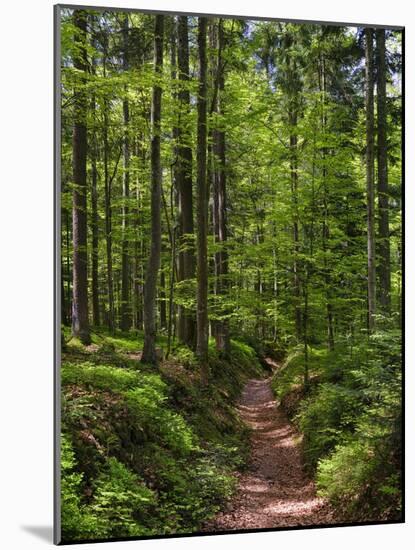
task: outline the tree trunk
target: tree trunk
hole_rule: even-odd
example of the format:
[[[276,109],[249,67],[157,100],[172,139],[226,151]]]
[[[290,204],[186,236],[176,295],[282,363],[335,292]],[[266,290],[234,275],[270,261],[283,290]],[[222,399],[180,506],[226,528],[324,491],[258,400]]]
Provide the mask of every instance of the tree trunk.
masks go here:
[[[327,147],[323,147],[322,151],[323,165],[322,171],[323,181],[323,221],[322,238],[324,273],[324,279],[326,299],[327,336],[327,343],[329,351],[333,351],[335,346],[334,339],[333,307],[331,301],[331,287],[332,283],[329,264],[327,257],[328,247],[330,235],[328,208],[329,199],[327,183]],[[321,119],[322,129],[324,137],[324,141],[326,141],[325,133],[327,129],[327,119],[325,102],[326,98],[326,80],[325,61],[324,56],[321,56],[320,63],[320,72],[319,76],[320,84],[320,90],[322,94],[322,112]]]
[[[365,32],[366,81],[366,143],[366,172],[367,194],[367,233],[368,279],[368,328],[369,332],[373,332],[375,325],[376,303],[376,271],[375,256],[374,203],[374,99],[373,64],[373,30],[366,27]]]
[[[279,291],[278,284],[278,252],[277,241],[276,224],[274,220],[272,223],[272,239],[273,243],[272,245],[273,267],[273,301],[274,305],[273,324],[273,341],[277,342],[279,333],[278,320],[279,315],[278,306],[278,295]]]
[[[291,192],[293,207],[293,246],[294,254],[293,265],[294,285],[295,323],[297,340],[300,341],[302,324],[301,315],[301,294],[298,256],[299,252],[299,231],[298,208],[298,182],[297,135],[293,133],[290,137],[290,166],[291,188]],[[297,126],[297,117],[296,106],[290,111],[290,127],[295,130]]]
[[[153,86],[151,114],[151,129],[152,133],[151,146],[151,240],[150,253],[147,267],[144,292],[144,347],[141,361],[146,363],[157,364],[156,345],[156,297],[158,274],[160,268],[161,248],[161,182],[162,176],[160,150],[161,113],[162,89],[158,82]],[[155,15],[154,64],[155,75],[161,78],[163,67],[163,49],[164,15]]]
[[[71,282],[72,278],[70,260],[70,244],[71,240],[70,221],[72,212],[68,209],[65,209],[65,216],[66,238],[66,301],[65,299],[66,307],[66,316],[68,321],[68,325],[71,325],[72,313],[72,299]]]
[[[181,15],[178,19],[178,77],[181,85],[178,95],[180,114],[182,120],[177,129],[177,162],[175,174],[178,194],[179,240],[179,251],[178,282],[195,278],[194,224],[193,217],[192,170],[192,149],[190,143],[189,123],[190,95],[187,85],[189,76],[188,18]],[[178,310],[178,339],[193,349],[195,346],[195,318],[190,310],[180,306]]]
[[[69,325],[69,321],[67,311],[67,307],[65,291],[64,278],[64,266],[62,262],[60,268],[61,280],[61,323],[65,325]]]
[[[168,300],[165,292],[164,315],[166,317],[167,299],[168,301],[168,318],[166,318],[167,327],[167,339],[166,360],[171,352],[173,329],[173,324],[175,321],[174,308],[175,310],[174,297],[174,287],[178,270],[176,251],[176,237],[177,227],[174,221],[177,216],[177,223],[180,223],[178,211],[175,214],[175,203],[178,207],[178,195],[176,175],[178,138],[181,113],[179,115],[175,120],[172,131],[173,143],[173,153],[174,161],[170,167],[170,213],[171,225],[170,223],[167,202],[164,195],[163,188],[161,189],[170,245],[170,259],[169,266],[170,268],[168,290]],[[171,76],[172,83],[177,80],[177,18],[173,17],[171,22],[172,26],[170,34],[170,54]],[[178,97],[176,88],[172,89],[172,98],[175,105]]]
[[[140,216],[141,208],[140,185],[140,171],[138,169],[136,177],[135,199],[134,214],[134,232],[135,236],[134,249],[134,282],[133,286],[134,290],[134,318],[135,328],[139,330],[143,330],[143,246],[143,240],[140,229]],[[145,162],[144,153],[140,148],[141,135],[136,141],[135,150],[135,156],[143,162]]]
[[[122,260],[121,289],[121,316],[120,329],[127,332],[131,327],[132,320],[131,316],[130,289],[130,272],[129,239],[128,231],[129,229],[129,211],[128,204],[130,193],[130,154],[129,121],[130,117],[129,110],[129,103],[127,95],[129,86],[125,85],[125,97],[123,100],[123,117],[124,127],[123,150],[123,200],[122,223]],[[128,55],[128,34],[129,30],[128,23],[128,15],[125,15],[123,25],[123,68],[125,72],[129,69]]]
[[[109,174],[109,150],[108,129],[109,125],[108,106],[108,99],[105,94],[103,101],[103,137],[104,183],[105,213],[106,260],[107,264],[107,288],[108,302],[107,323],[110,333],[114,333],[115,325],[114,291],[113,272],[112,243],[112,208],[111,204],[112,186],[112,180]],[[103,60],[103,75],[106,79],[107,45],[107,37],[105,37]]]
[[[105,222],[106,244],[107,276],[108,310],[107,322],[109,331],[113,334],[115,326],[114,295],[113,270],[112,249],[112,220],[111,191],[112,185],[109,174],[109,154],[108,131],[108,103],[106,99],[104,99],[104,178],[105,212]]]
[[[284,42],[284,47],[287,53],[286,80],[287,78],[286,90],[288,105],[288,124],[290,133],[289,141],[290,179],[291,193],[292,215],[293,257],[292,267],[293,275],[293,292],[294,314],[296,336],[297,342],[301,341],[302,326],[301,309],[301,287],[299,253],[300,249],[299,234],[298,186],[298,140],[297,135],[298,127],[299,105],[299,93],[298,72],[296,60],[292,53],[294,51],[295,37],[292,33],[287,31]]]
[[[99,245],[98,206],[97,182],[98,176],[96,163],[97,155],[97,151],[95,130],[94,128],[93,137],[93,144],[91,164],[92,164],[92,183],[91,196],[92,218],[92,290],[93,322],[94,326],[100,326],[99,298],[99,253],[98,249]]]
[[[175,230],[173,230],[172,241],[172,249],[171,260],[170,273],[169,296],[168,321],[168,332],[167,337],[168,339],[166,355],[166,360],[170,354],[171,348],[172,338],[174,334],[173,332],[174,318],[174,299],[173,301],[174,293],[175,272],[176,262],[176,237]]]
[[[198,113],[197,134],[197,260],[197,341],[196,352],[200,363],[202,384],[207,385],[209,376],[208,355],[208,313],[207,309],[208,289],[207,235],[208,204],[207,199],[207,159],[206,155],[207,139],[207,64],[206,49],[207,19],[199,16],[198,23],[199,74],[199,83],[197,109]]]
[[[87,66],[86,41],[87,15],[84,10],[74,10],[73,21],[75,29],[75,35],[74,40],[78,47],[75,51],[74,58],[74,67],[81,72],[75,93],[73,137],[72,136],[73,158],[73,181],[74,185],[73,198],[73,292],[72,315],[72,335],[77,337],[86,345],[91,342],[88,314],[87,248],[87,179],[86,175],[87,157],[87,128],[86,124],[87,108],[85,85]]]
[[[226,184],[226,139],[225,132],[221,129],[215,129],[213,136],[213,145],[216,169],[214,176],[214,198],[213,202],[214,208],[214,219],[215,239],[222,247],[215,255],[216,292],[221,295],[226,294],[228,285],[228,255],[226,247],[227,235],[227,220],[226,205],[227,201]],[[222,54],[224,46],[224,39],[223,20],[220,19],[218,25],[217,87],[217,99],[215,107],[217,112],[220,116],[224,114],[223,101],[223,94],[225,83],[224,67]],[[229,324],[228,319],[216,321],[215,332],[216,347],[221,354],[227,358],[230,354],[230,347]],[[220,312],[226,315],[227,311]]]
[[[390,313],[391,305],[391,281],[389,219],[388,182],[387,141],[386,85],[385,33],[385,29],[377,29],[376,35],[377,77],[377,136],[378,184],[378,235],[377,248],[379,260],[378,270],[379,272],[379,303],[384,313],[386,314]]]
[[[160,274],[160,326],[163,330],[167,328],[167,308],[166,299],[167,301],[166,292],[166,278],[164,268]]]
[[[305,282],[303,288],[304,307],[303,316],[303,334],[304,356],[304,388],[307,393],[309,386],[309,368],[308,345],[308,314],[309,316],[308,307],[308,272],[305,277]]]
[[[98,158],[97,130],[96,109],[96,98],[94,93],[91,103],[91,107],[93,114],[92,145],[90,154],[91,158],[92,175],[91,196],[92,222],[91,226],[92,234],[92,310],[93,326],[100,326],[99,295],[99,227],[98,204],[98,192],[97,188],[98,178],[97,162]],[[96,59],[92,58],[92,66],[93,74],[95,74]]]

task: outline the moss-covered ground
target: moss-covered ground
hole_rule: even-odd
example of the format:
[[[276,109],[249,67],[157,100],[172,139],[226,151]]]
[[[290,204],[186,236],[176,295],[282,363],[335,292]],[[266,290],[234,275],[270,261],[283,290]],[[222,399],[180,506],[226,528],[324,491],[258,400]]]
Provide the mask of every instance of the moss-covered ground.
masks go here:
[[[248,455],[247,430],[236,412],[235,403],[247,379],[261,377],[263,372],[254,350],[244,343],[233,340],[231,358],[226,361],[219,357],[211,341],[210,346],[210,385],[202,388],[196,357],[189,348],[179,347],[156,367],[141,363],[139,359],[143,341],[142,333],[109,335],[104,332],[95,332],[91,346],[85,347],[64,333],[65,341],[61,370],[62,390],[62,524],[63,540],[82,540],[195,532],[224,505],[234,492],[236,481],[235,472],[243,469]],[[162,337],[157,344],[162,349],[166,347],[166,342]]]

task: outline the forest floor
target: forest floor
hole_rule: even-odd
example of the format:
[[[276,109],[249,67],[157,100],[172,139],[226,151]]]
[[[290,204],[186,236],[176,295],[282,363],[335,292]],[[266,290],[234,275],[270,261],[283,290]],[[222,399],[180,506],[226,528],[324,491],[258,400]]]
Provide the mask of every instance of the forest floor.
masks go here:
[[[315,484],[305,472],[303,462],[299,435],[281,408],[274,399],[269,379],[252,379],[248,381],[243,391],[238,407],[241,417],[251,429],[251,455],[247,471],[240,474],[237,492],[226,508],[204,526],[204,531],[214,531],[244,529],[271,528],[336,523],[334,513],[325,500],[317,496]]]

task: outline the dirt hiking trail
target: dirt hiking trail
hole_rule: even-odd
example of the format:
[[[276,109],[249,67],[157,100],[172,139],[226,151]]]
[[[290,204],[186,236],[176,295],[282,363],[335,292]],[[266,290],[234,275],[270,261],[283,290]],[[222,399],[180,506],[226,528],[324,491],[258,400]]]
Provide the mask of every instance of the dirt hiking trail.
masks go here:
[[[335,523],[333,512],[324,500],[316,496],[316,488],[314,483],[304,472],[302,456],[298,441],[298,435],[282,409],[274,399],[270,384],[270,379],[254,379],[247,382],[242,394],[238,408],[245,423],[252,429],[250,463],[247,471],[239,475],[239,483],[237,493],[228,505],[226,509],[205,525],[204,531],[213,531],[241,529],[272,528]]]

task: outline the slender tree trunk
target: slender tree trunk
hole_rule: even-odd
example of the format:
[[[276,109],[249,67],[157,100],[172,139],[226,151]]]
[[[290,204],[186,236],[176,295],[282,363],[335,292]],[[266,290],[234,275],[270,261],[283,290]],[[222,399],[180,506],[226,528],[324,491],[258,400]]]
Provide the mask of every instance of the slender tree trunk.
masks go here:
[[[217,150],[217,129],[212,126],[209,130],[207,148],[207,168],[208,208],[208,234],[213,234],[216,243],[217,242],[218,228],[218,196],[217,192],[218,182],[218,160],[216,156]],[[218,96],[217,92],[219,72],[218,69],[218,55],[213,55],[218,48],[218,23],[214,20],[209,20],[207,27],[207,36],[209,51],[211,54],[211,60],[207,74],[208,83],[207,88],[212,90],[211,94],[209,116],[215,120],[217,119],[218,107]],[[213,286],[212,290],[216,297],[219,293],[219,252],[217,251],[208,261],[208,279],[213,273]],[[211,318],[209,322],[210,335],[216,339],[216,333],[217,325],[219,321]]]
[[[64,325],[68,325],[69,323],[67,312],[67,307],[65,291],[64,280],[64,266],[62,262],[60,267],[61,271],[61,321]]]
[[[327,343],[329,351],[333,351],[335,346],[334,339],[333,307],[331,300],[331,289],[332,281],[330,275],[330,268],[327,256],[330,234],[328,206],[327,168],[327,147],[323,147],[322,151],[323,163],[322,173],[323,181],[323,222],[322,239],[324,271],[324,279],[326,299],[327,336]],[[326,109],[326,78],[325,61],[324,56],[321,56],[320,63],[320,72],[319,76],[320,84],[320,90],[322,94],[322,99],[321,104],[322,110],[321,119],[324,141],[326,141],[327,120]]]
[[[134,328],[140,330],[142,329],[142,312],[141,287],[140,281],[141,269],[141,261],[139,251],[139,243],[137,238],[134,244],[134,309]]]
[[[298,76],[296,59],[291,54],[292,48],[295,38],[291,33],[286,33],[285,44],[288,53],[287,64],[287,77],[289,82],[289,86],[287,91],[288,101],[288,123],[290,131],[289,141],[290,163],[291,196],[292,208],[293,259],[292,268],[293,272],[294,310],[296,337],[299,343],[301,340],[302,327],[301,310],[301,287],[299,253],[300,249],[299,234],[298,186],[298,140],[297,135],[298,127],[299,105],[299,92],[296,80]]]
[[[177,222],[180,223],[178,212],[175,212],[175,202],[178,207],[178,194],[176,174],[177,160],[178,155],[177,150],[180,120],[180,112],[179,117],[175,118],[175,122],[172,129],[174,162],[170,165],[170,215],[171,223],[170,225],[167,203],[162,189],[163,204],[165,209],[166,222],[168,226],[169,239],[170,243],[170,265],[168,292],[168,320],[166,317],[167,334],[168,343],[167,341],[166,359],[168,358],[171,348],[173,329],[173,322],[175,321],[174,310],[175,306],[174,301],[174,286],[178,269],[176,253],[176,234],[177,228],[174,221],[177,215]],[[171,40],[170,47],[170,52],[171,78],[174,83],[177,79],[177,18],[173,17],[171,22],[172,26],[170,36]],[[177,89],[173,88],[172,97],[174,103],[176,104],[178,97]],[[167,298],[165,292],[165,306],[167,309]],[[163,314],[166,316],[166,308]]]
[[[206,49],[207,19],[199,16],[198,23],[199,74],[199,84],[197,108],[198,112],[197,135],[197,252],[197,341],[196,352],[200,363],[202,384],[207,385],[209,377],[208,354],[208,312],[207,308],[208,290],[207,232],[208,205],[207,200],[207,158],[206,154],[207,140],[207,64]]]
[[[308,344],[308,317],[309,313],[308,308],[308,272],[305,277],[306,277],[303,290],[304,299],[303,324],[303,333],[304,355],[304,388],[306,392],[309,388],[309,367]]]
[[[293,264],[294,286],[295,322],[297,340],[300,341],[302,324],[301,315],[301,291],[300,286],[299,263],[298,257],[299,253],[299,230],[298,207],[298,166],[297,135],[293,133],[290,137],[290,150],[291,156],[290,165],[291,191],[293,207],[293,241],[294,257]],[[292,129],[296,130],[297,124],[297,118],[296,107],[290,112],[290,125]]]
[[[143,239],[140,233],[140,213],[141,209],[140,186],[140,170],[138,170],[136,177],[135,199],[134,218],[134,232],[135,236],[134,251],[134,310],[135,328],[139,330],[143,330]],[[136,157],[144,163],[145,162],[144,151],[141,151],[139,145],[141,137],[136,141]]]
[[[277,239],[276,224],[274,220],[272,223],[272,238],[273,242],[272,246],[273,266],[273,300],[274,304],[273,327],[273,341],[277,343],[279,331],[278,322],[279,313],[278,306],[278,264],[277,260],[278,256]]]
[[[165,330],[167,326],[167,322],[166,291],[166,279],[165,272],[163,269],[160,274],[160,327]]]
[[[142,362],[157,364],[156,345],[156,298],[158,274],[160,268],[161,250],[161,187],[162,173],[160,151],[161,112],[162,98],[162,89],[158,82],[153,87],[152,97],[151,120],[152,137],[151,142],[151,242],[150,253],[147,267],[144,294],[144,344],[142,358]],[[163,67],[163,49],[164,15],[155,15],[154,64],[155,75],[161,78]]]
[[[376,34],[377,83],[377,141],[378,179],[378,236],[377,247],[379,262],[378,268],[379,276],[379,303],[384,313],[390,313],[391,305],[391,278],[390,255],[389,214],[388,187],[387,139],[386,85],[386,65],[385,42],[385,29],[377,29]]]
[[[123,117],[124,127],[123,150],[123,201],[122,224],[122,263],[121,286],[121,330],[128,331],[131,327],[131,301],[130,292],[130,262],[129,237],[128,233],[129,229],[129,210],[128,205],[130,194],[130,149],[129,126],[130,115],[129,112],[129,103],[127,95],[129,86],[125,85],[125,97],[123,101]],[[124,18],[123,27],[123,67],[124,71],[128,71],[129,66],[128,55],[128,34],[129,30],[127,13]]]
[[[66,307],[68,323],[69,324],[71,323],[72,315],[72,304],[71,297],[72,299],[71,284],[71,279],[70,252],[70,244],[71,240],[70,227],[70,223],[71,213],[69,209],[65,209],[66,241]]]
[[[227,237],[227,214],[226,210],[227,204],[226,179],[226,139],[225,132],[221,129],[215,129],[213,137],[214,143],[214,147],[215,163],[217,167],[214,178],[214,216],[215,236],[216,242],[221,243],[221,250],[215,254],[215,269],[217,289],[217,293],[222,295],[226,294],[228,286],[228,255],[226,247]],[[218,25],[218,45],[217,68],[217,100],[216,109],[219,115],[224,115],[223,96],[225,81],[223,58],[222,54],[224,46],[224,37],[223,20],[220,19]],[[230,354],[230,347],[229,324],[228,319],[217,321],[215,329],[215,336],[217,349],[227,358]],[[226,315],[228,311],[222,311]]]
[[[330,234],[329,230],[327,209],[328,209],[326,194],[326,190],[325,188],[324,207],[323,238],[324,269],[324,279],[326,299],[327,336],[327,345],[329,350],[333,351],[335,347],[333,315],[333,308],[330,297],[331,297],[331,290],[330,285],[332,284],[329,272],[329,264],[327,258],[328,243]],[[325,167],[322,172],[326,172]]]
[[[172,238],[172,250],[170,272],[169,298],[168,321],[168,339],[166,355],[166,360],[170,354],[173,334],[174,316],[174,299],[173,301],[174,293],[175,272],[176,256],[176,232],[174,228]]]
[[[98,198],[97,185],[98,175],[96,162],[97,158],[97,150],[95,130],[94,128],[93,135],[93,143],[91,163],[92,165],[92,182],[91,197],[92,219],[92,290],[93,322],[95,326],[100,326],[99,298],[99,237]]]
[[[190,95],[188,87],[189,73],[188,17],[179,15],[178,22],[178,77],[181,85],[178,95],[180,114],[180,122],[177,128],[177,161],[175,174],[178,194],[179,240],[179,250],[178,282],[195,278],[194,224],[193,217],[192,168],[192,149],[190,143],[189,116],[190,104]],[[178,309],[178,339],[192,348],[195,348],[195,318],[192,312],[181,305]]]
[[[85,86],[87,67],[86,40],[87,16],[84,10],[74,10],[73,21],[75,29],[75,35],[74,39],[77,46],[74,57],[74,66],[81,74],[75,93],[74,120],[72,143],[73,149],[73,181],[74,185],[73,198],[73,291],[72,314],[72,335],[77,337],[86,345],[91,342],[88,313],[87,244],[87,176],[86,172],[87,158],[87,104]]]
[[[115,327],[115,322],[114,293],[113,270],[112,245],[112,207],[111,205],[112,185],[109,174],[109,154],[108,131],[108,103],[106,99],[104,101],[104,178],[105,212],[106,251],[107,269],[107,282],[108,304],[108,315],[107,322],[109,331],[113,334]]]
[[[114,287],[113,276],[112,240],[112,207],[111,203],[112,187],[112,180],[109,174],[109,148],[108,129],[109,125],[108,106],[108,98],[104,95],[103,104],[103,144],[104,178],[105,219],[106,254],[107,270],[107,288],[108,302],[107,323],[109,331],[113,334],[115,327]],[[103,58],[103,75],[106,79],[107,45],[107,37],[105,37],[104,53]]]
[[[100,326],[99,293],[99,226],[98,203],[98,189],[97,191],[98,177],[97,163],[98,157],[97,130],[96,109],[96,97],[93,93],[91,104],[93,124],[92,133],[92,146],[90,151],[92,172],[91,199],[92,221],[91,227],[92,233],[92,310],[93,326]],[[94,57],[92,60],[92,68],[93,74],[95,74],[96,60]]]
[[[365,32],[366,77],[366,172],[367,194],[367,240],[368,262],[368,328],[369,332],[373,332],[375,325],[376,303],[376,278],[375,245],[374,212],[375,207],[374,198],[374,99],[373,64],[373,30],[366,27]]]

